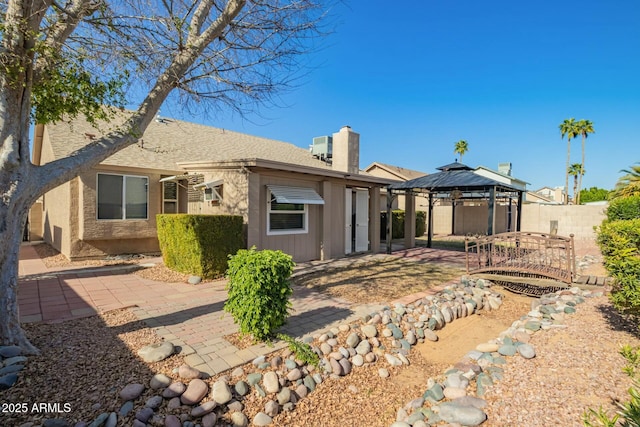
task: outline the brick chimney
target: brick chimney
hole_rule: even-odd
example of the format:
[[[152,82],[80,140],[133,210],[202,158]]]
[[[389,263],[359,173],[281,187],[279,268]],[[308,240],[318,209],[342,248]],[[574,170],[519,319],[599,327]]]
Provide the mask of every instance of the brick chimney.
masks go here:
[[[333,134],[332,161],[332,166],[334,170],[346,172],[352,174],[359,174],[359,134],[352,131],[350,126],[343,126],[339,132]]]

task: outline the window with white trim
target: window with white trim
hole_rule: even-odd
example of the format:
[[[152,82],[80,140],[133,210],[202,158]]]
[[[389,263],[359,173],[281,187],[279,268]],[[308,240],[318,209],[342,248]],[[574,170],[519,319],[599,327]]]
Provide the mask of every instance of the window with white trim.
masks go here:
[[[97,219],[102,220],[117,220],[148,219],[148,177],[99,173],[97,173]]]
[[[162,182],[163,186],[163,213],[168,214],[178,213],[178,183],[175,181],[166,181]]]
[[[272,196],[270,191],[269,196],[267,222],[267,235],[288,234],[296,234],[307,233],[308,225],[308,205],[299,203],[278,203]]]

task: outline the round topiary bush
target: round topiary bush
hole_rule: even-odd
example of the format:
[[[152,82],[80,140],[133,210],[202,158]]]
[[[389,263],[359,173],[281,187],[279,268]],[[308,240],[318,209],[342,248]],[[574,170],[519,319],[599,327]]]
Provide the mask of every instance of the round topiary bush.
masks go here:
[[[228,260],[227,281],[228,299],[224,306],[224,310],[232,315],[235,323],[239,325],[241,334],[250,334],[256,339],[261,341],[271,338],[278,329],[285,324],[291,305],[290,298],[292,291],[289,279],[293,271],[294,263],[291,256],[280,251],[268,250],[258,251],[253,247],[247,250],[240,250]]]

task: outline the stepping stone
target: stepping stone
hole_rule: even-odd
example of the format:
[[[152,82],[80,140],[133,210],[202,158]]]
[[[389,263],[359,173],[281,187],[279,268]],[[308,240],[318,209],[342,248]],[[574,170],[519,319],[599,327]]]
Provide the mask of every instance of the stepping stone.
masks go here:
[[[145,362],[150,363],[161,361],[167,358],[173,354],[175,350],[174,346],[171,342],[165,341],[166,342],[152,344],[144,347],[138,350],[138,354]]]

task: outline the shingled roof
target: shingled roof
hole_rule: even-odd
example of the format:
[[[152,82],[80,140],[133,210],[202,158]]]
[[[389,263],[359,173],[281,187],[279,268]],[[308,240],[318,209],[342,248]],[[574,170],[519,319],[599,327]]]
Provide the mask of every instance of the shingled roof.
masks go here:
[[[173,171],[179,171],[178,162],[208,161],[219,162],[260,159],[323,169],[332,170],[331,165],[313,157],[309,151],[289,143],[208,126],[171,119],[162,119],[151,123],[138,143],[123,149],[102,162],[103,165],[123,166]],[[64,157],[106,134],[117,125],[118,121],[101,125],[98,129],[83,120],[75,120],[70,123],[50,124],[46,126],[55,159]]]
[[[380,162],[374,162],[365,168],[365,171],[370,171],[374,167],[379,167],[386,170],[391,173],[395,175],[399,178],[404,180],[408,180],[420,177],[427,175],[427,174],[423,172],[401,167]]]

